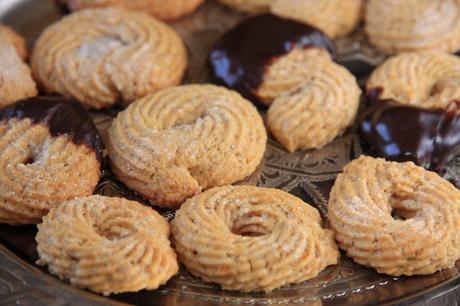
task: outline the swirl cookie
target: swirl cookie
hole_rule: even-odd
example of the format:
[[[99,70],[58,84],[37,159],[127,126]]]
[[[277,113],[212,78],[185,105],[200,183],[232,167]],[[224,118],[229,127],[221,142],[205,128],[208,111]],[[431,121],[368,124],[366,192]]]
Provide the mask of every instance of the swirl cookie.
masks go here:
[[[211,189],[188,200],[177,212],[172,224],[172,232],[175,246],[180,260],[190,272],[206,281],[218,283],[224,289],[245,291],[271,291],[284,285],[296,283],[313,278],[328,266],[338,263],[339,253],[332,232],[321,227],[321,219],[318,211],[298,198],[280,190],[247,186],[225,186]]]
[[[126,104],[148,94],[179,83],[186,67],[187,57],[186,50],[179,36],[167,25],[142,12],[129,11],[119,8],[103,8],[101,9],[88,9],[77,12],[65,17],[45,30],[35,44],[31,58],[31,65],[36,81],[48,92],[56,92],[76,99],[87,107],[98,109],[110,106],[119,101]]]
[[[210,59],[214,79],[230,88],[235,89],[251,100],[259,102],[269,107],[267,120],[269,128],[277,140],[290,152],[300,149],[320,148],[332,140],[352,124],[357,112],[361,92],[354,76],[344,68],[334,63],[332,59],[335,49],[330,39],[317,29],[294,21],[284,19],[271,15],[260,15],[246,20],[222,37],[211,52]]]
[[[379,156],[396,161],[411,161],[427,169],[442,172],[446,164],[456,155],[460,152],[460,115],[458,99],[460,95],[459,85],[460,79],[460,59],[455,56],[438,51],[417,51],[419,52],[405,53],[391,57],[373,72],[367,84],[367,106],[359,119],[358,131],[361,138],[370,144]]]
[[[11,224],[25,224],[38,223],[49,210],[64,201],[78,197],[92,194],[100,178],[100,166],[102,158],[102,144],[98,133],[88,114],[78,103],[60,98],[35,97],[18,102],[0,110],[0,222]]]
[[[251,13],[256,13],[265,12],[269,11],[269,10],[271,6],[276,0],[217,0],[221,3],[228,6],[241,11]]]
[[[8,28],[0,27],[0,108],[1,108],[23,98],[31,97],[37,95],[37,90],[36,85],[32,77],[30,69],[27,65],[21,58],[18,49],[16,49],[14,44],[17,37],[12,34]]]
[[[383,159],[361,157],[346,166],[343,173],[339,175],[331,192],[328,207],[328,217],[338,243],[356,263],[375,268],[378,272],[393,275],[413,275],[430,274],[442,269],[452,267],[460,256],[460,192],[451,184],[433,172],[428,171],[409,162],[404,163],[388,162]]]
[[[0,39],[4,39],[12,45],[13,45],[20,57],[25,62],[28,56],[25,39],[20,35],[12,29],[6,25],[0,24]]]
[[[295,59],[295,50],[270,68],[263,87],[268,87],[270,82],[275,89],[276,84],[280,84],[283,80],[284,71],[282,67],[291,67],[299,77],[300,86],[294,86],[293,89],[278,96],[271,105],[267,114],[267,123],[272,135],[291,153],[299,148],[303,150],[322,147],[344,132],[347,128],[353,124],[359,105],[361,92],[354,76],[345,68],[335,63],[327,56],[310,56],[308,52],[316,52],[316,50],[302,51]],[[289,58],[293,61],[288,63]]]
[[[178,18],[190,14],[196,10],[197,8],[204,0],[126,0],[100,0],[96,1],[92,0],[59,0],[72,10],[76,10],[93,7],[120,6],[129,9],[143,11],[148,13],[160,19],[169,20]]]
[[[279,94],[296,86],[304,80],[304,72],[295,66],[309,55],[316,54],[329,57],[328,52],[333,55],[336,51],[333,42],[318,29],[295,21],[285,19],[269,14],[263,14],[245,20],[221,37],[215,45],[210,54],[211,70],[215,81],[239,92],[245,97],[252,101],[270,105]],[[318,51],[309,51],[313,49]]]
[[[460,3],[456,0],[369,0],[366,7],[365,14],[365,30],[369,38],[370,42],[380,49],[388,53],[396,53],[421,50],[437,50],[450,52],[454,52],[460,48]]]
[[[62,203],[59,207],[53,209],[43,219],[43,223],[38,226],[38,232],[36,238],[39,257],[38,264],[48,265],[49,271],[63,279],[68,279],[73,285],[106,295],[113,293],[133,292],[145,289],[155,289],[169,280],[172,276],[178,272],[178,265],[175,253],[171,247],[168,239],[169,233],[169,224],[155,211],[136,202],[120,198],[116,198],[94,195]]]
[[[276,15],[283,17],[292,19],[315,26],[325,32],[328,36],[333,38],[346,35],[352,32],[357,26],[361,19],[363,7],[363,0],[275,0],[271,6],[271,12]]]
[[[361,19],[362,13],[363,0],[219,0],[219,2],[226,5],[241,11],[253,13],[264,12],[270,12],[275,15],[286,18],[296,20],[303,23],[315,26],[323,31],[329,36],[334,38],[340,36],[345,36],[354,30]]]
[[[261,161],[265,150],[267,137],[262,119],[255,108],[238,94],[223,88],[210,85],[188,85],[170,88],[137,101],[118,115],[110,128],[107,147],[113,170],[117,177],[129,187],[148,198],[154,205],[177,208],[188,198],[206,189],[216,186],[227,185],[242,180],[253,172]]]
[[[460,58],[443,52],[433,51],[427,51],[423,52],[413,52],[400,54],[390,58],[378,67],[371,75],[366,85],[369,93],[374,89],[380,89],[380,99],[392,99],[401,103],[426,108],[443,108],[452,102],[460,99]]]

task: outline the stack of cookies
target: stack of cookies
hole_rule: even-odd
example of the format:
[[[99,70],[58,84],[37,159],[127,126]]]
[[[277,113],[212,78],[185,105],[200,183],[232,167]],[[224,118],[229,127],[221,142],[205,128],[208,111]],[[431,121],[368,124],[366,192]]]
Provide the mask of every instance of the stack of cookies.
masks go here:
[[[208,58],[213,84],[181,84],[188,62],[187,49],[181,37],[165,21],[192,14],[204,0],[142,1],[106,0],[102,1],[60,0],[73,12],[45,29],[34,43],[30,59],[23,38],[5,25],[0,28],[0,222],[12,225],[38,224],[37,242],[38,264],[47,266],[50,272],[76,286],[106,295],[156,289],[179,272],[179,261],[193,275],[228,290],[268,292],[287,285],[309,280],[340,260],[339,247],[357,263],[389,275],[425,275],[453,266],[460,255],[460,190],[431,170],[441,173],[449,160],[460,152],[460,58],[448,53],[460,50],[460,21],[455,18],[460,6],[457,1],[269,0],[219,0],[223,5],[248,13],[247,18],[216,40]],[[260,168],[267,146],[267,128],[288,154],[300,150],[320,149],[356,126],[359,134],[373,148],[370,153],[393,161],[367,156],[351,161],[337,178],[330,194],[326,223],[315,207],[282,190],[237,184]],[[332,39],[351,34],[363,19],[370,44],[392,56],[372,72],[364,88],[360,88],[355,75],[336,61],[337,52]],[[144,204],[119,197],[94,195],[103,170],[111,171],[120,182],[146,200]],[[121,108],[103,140],[87,111],[114,108]],[[171,225],[153,209],[158,207],[177,210]],[[358,114],[362,99],[364,112]],[[430,16],[421,22],[418,16]]]

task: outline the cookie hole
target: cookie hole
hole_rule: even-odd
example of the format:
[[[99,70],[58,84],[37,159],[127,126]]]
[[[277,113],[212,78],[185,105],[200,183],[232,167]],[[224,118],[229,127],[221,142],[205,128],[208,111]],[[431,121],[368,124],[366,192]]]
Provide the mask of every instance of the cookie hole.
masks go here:
[[[21,163],[25,165],[30,165],[34,163],[35,162],[35,158],[31,156],[28,157]]]
[[[248,237],[257,237],[264,236],[270,233],[270,231],[263,227],[259,225],[255,224],[249,225],[247,225],[236,228],[232,228],[231,230],[233,234]]]
[[[414,217],[416,213],[415,211],[409,210],[402,208],[393,208],[391,212],[391,215],[394,220],[404,221]]]
[[[432,97],[437,95],[441,93],[444,89],[442,86],[442,84],[436,83],[430,88],[429,95],[429,97]]]
[[[260,212],[256,212],[252,211],[244,214],[235,216],[231,225],[230,229],[233,234],[248,237],[258,237],[267,235],[272,232],[273,223],[271,219],[265,214]]]
[[[110,222],[106,222],[106,223],[95,225],[94,228],[97,234],[109,240],[114,241],[127,237],[135,233],[137,231],[136,230],[127,224],[123,222],[117,223]]]
[[[411,195],[403,192],[396,192],[389,198],[389,203],[392,209],[391,211],[391,215],[394,220],[404,221],[414,217],[418,211],[412,209],[408,209],[409,203],[413,200]]]

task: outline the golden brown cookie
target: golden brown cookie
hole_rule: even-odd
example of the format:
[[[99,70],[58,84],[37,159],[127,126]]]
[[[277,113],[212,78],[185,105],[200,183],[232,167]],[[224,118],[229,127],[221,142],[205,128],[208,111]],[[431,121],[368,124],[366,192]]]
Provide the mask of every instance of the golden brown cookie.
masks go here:
[[[228,6],[241,11],[246,12],[253,13],[264,12],[269,11],[269,10],[271,6],[276,0],[217,0],[221,3]]]
[[[25,39],[22,36],[6,25],[0,24],[0,39],[4,39],[14,46],[17,52],[23,61],[27,60],[28,55],[28,51],[27,51]]]
[[[168,26],[145,13],[125,10],[120,8],[85,9],[65,17],[45,30],[35,44],[31,58],[31,66],[37,82],[48,92],[55,92],[75,98],[88,107],[98,109],[110,106],[119,101],[126,104],[146,95],[179,83],[186,67],[187,59],[186,50],[179,36]]]
[[[415,165],[411,162],[400,163],[387,161],[379,158],[361,157],[348,164],[338,177],[331,192],[328,208],[328,218],[340,246],[357,263],[374,268],[379,272],[392,275],[409,275],[430,274],[442,269],[452,267],[460,256],[460,192],[453,185],[436,174]]]
[[[347,35],[355,29],[361,19],[363,4],[363,0],[219,0],[219,2],[226,5],[241,11],[253,13],[264,12],[270,12],[278,16],[299,21],[317,27],[333,38]]]
[[[139,100],[132,104],[115,119],[109,131],[107,147],[113,170],[117,177],[128,186],[146,197],[154,205],[177,208],[188,198],[204,190],[216,186],[226,185],[242,180],[253,172],[261,161],[265,150],[267,137],[263,122],[255,107],[237,93],[215,85],[187,85],[167,89]]]
[[[0,110],[0,223],[17,224],[28,224],[41,222],[41,217],[52,208],[64,201],[78,197],[92,194],[100,178],[100,165],[102,157],[102,144],[99,136],[89,116],[78,103],[58,98],[51,98],[35,97],[18,102]]]
[[[426,50],[436,50],[454,52],[460,48],[460,2],[456,0],[368,0],[365,12],[365,30],[369,38],[370,42],[380,49],[388,53],[397,53],[409,51]]]
[[[95,0],[59,0],[68,6],[72,10],[76,10],[93,7],[120,6],[129,9],[143,11],[148,13],[160,19],[169,20],[178,18],[190,14],[197,9],[198,6],[204,2],[204,0]]]
[[[224,289],[245,291],[269,291],[291,283],[296,283],[313,278],[328,266],[336,264],[340,255],[331,231],[322,228],[320,215],[317,210],[296,197],[280,190],[247,186],[225,186],[211,189],[188,200],[177,212],[172,224],[172,232],[175,246],[180,260],[190,272],[206,281],[218,283]]]
[[[420,51],[400,54],[392,57],[376,68],[367,82],[367,90],[378,89],[382,91],[380,99],[392,99],[404,104],[408,104],[426,108],[439,107],[443,108],[453,101],[458,101],[460,94],[460,59],[456,56],[438,51]]]
[[[37,90],[35,82],[32,78],[30,68],[23,61],[11,41],[0,28],[0,108],[1,108],[23,98],[31,97],[37,95]]]
[[[302,83],[306,82],[313,72],[308,70],[317,62],[318,64],[315,68],[323,69],[323,65],[331,66],[332,62],[331,55],[325,50],[320,48],[310,47],[312,48],[300,49],[294,49],[288,53],[277,58],[266,70],[264,74],[262,83],[257,90],[256,94],[262,103],[269,106],[274,102],[274,100],[284,93],[291,91]]]
[[[320,148],[342,133],[353,124],[359,105],[361,92],[354,76],[345,68],[335,63],[324,53],[319,56],[311,53],[318,51],[313,49],[307,50],[297,49],[271,66],[260,91],[267,93],[271,91],[273,96],[278,95],[268,110],[267,119],[268,128],[277,140],[290,152],[300,149],[304,150],[314,148]]]
[[[133,292],[145,289],[155,289],[169,280],[178,270],[176,255],[169,242],[169,224],[157,212],[139,203],[120,198],[93,195],[62,203],[59,207],[52,209],[48,215],[43,218],[43,223],[38,226],[38,232],[36,237],[38,254],[40,258],[37,264],[48,265],[49,271],[63,279],[69,280],[73,285],[108,295],[112,293]]]
[[[329,36],[333,38],[346,35],[353,31],[361,20],[363,5],[363,0],[275,0],[271,6],[271,12],[276,15],[283,17],[292,19],[312,25],[322,30]]]

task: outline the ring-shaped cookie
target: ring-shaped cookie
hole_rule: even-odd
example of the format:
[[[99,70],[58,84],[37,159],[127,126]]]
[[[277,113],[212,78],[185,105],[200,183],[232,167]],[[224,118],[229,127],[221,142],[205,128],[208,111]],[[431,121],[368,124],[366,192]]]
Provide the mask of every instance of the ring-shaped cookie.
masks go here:
[[[361,157],[346,165],[343,173],[339,175],[332,189],[328,206],[328,217],[331,227],[335,233],[335,238],[339,244],[356,263],[375,268],[378,272],[397,276],[404,275],[430,274],[439,270],[453,266],[460,257],[460,192],[450,183],[433,172],[421,168],[410,162],[401,163],[385,161],[383,158]]]
[[[95,195],[76,199],[63,203],[58,207],[51,210],[38,227],[38,232],[36,237],[38,254],[40,258],[38,263],[42,265],[48,265],[49,271],[63,279],[68,279],[75,286],[86,288],[105,295],[113,293],[132,292],[144,289],[155,289],[177,273],[178,265],[175,254],[168,239],[169,233],[169,224],[155,211],[136,202],[124,199]]]
[[[374,70],[366,84],[368,92],[374,89],[379,89],[381,92],[379,98],[395,100],[400,103],[412,105],[425,108],[444,108],[454,101],[458,101],[460,94],[460,58],[454,55],[439,51],[421,51],[404,53],[391,57]]]
[[[181,261],[191,273],[206,281],[218,283],[224,289],[245,291],[270,291],[287,284],[300,282],[315,277],[328,266],[338,262],[339,253],[331,231],[321,228],[321,218],[317,210],[296,197],[280,190],[250,186],[225,186],[211,189],[188,200],[177,212],[172,224],[172,231],[175,247]]]
[[[460,2],[455,0],[370,0],[366,3],[365,18],[365,31],[371,43],[380,49],[388,53],[396,53],[412,51],[431,50],[436,50],[450,52],[456,52],[460,47]]]
[[[92,194],[100,178],[102,157],[102,143],[99,135],[91,119],[82,106],[75,102],[58,97],[36,97],[20,101],[0,110],[0,223],[23,224],[38,223],[48,210],[67,200]]]
[[[155,205],[177,208],[188,198],[206,189],[217,186],[227,185],[242,180],[254,172],[261,161],[265,150],[267,136],[262,119],[254,106],[235,92],[212,85],[186,85],[166,89],[137,101],[131,105],[115,119],[109,131],[107,147],[113,171],[118,178],[128,186],[146,197]]]
[[[86,8],[95,7],[118,6],[133,10],[137,10],[146,12],[160,19],[166,20],[175,19],[193,12],[205,0],[100,0],[96,1],[92,0],[59,0],[64,4],[68,6],[71,10],[78,10]]]
[[[115,8],[92,8],[72,13],[45,29],[35,43],[31,57],[31,65],[34,77],[43,90],[50,93],[56,93],[76,99],[88,107],[97,109],[109,107],[116,103],[128,104],[137,99],[166,87],[180,83],[187,63],[187,55],[183,42],[177,33],[166,24],[145,13],[113,7]]]

